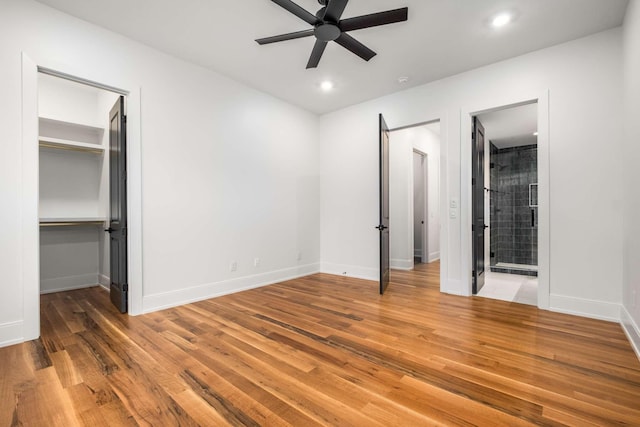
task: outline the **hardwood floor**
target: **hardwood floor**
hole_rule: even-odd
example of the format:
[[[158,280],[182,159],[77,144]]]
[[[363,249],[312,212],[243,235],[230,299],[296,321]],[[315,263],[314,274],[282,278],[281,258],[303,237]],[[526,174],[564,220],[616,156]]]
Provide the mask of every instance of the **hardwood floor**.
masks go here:
[[[363,426],[478,425],[499,426],[540,425],[640,425],[640,364],[618,324],[541,311],[535,307],[481,298],[465,298],[438,293],[438,264],[423,265],[413,272],[393,272],[388,292],[383,296],[377,295],[377,283],[321,274],[137,317],[122,316],[110,305],[107,293],[101,287],[42,296],[42,339],[0,349],[0,426],[19,425],[50,426],[189,425],[276,426],[350,425]]]

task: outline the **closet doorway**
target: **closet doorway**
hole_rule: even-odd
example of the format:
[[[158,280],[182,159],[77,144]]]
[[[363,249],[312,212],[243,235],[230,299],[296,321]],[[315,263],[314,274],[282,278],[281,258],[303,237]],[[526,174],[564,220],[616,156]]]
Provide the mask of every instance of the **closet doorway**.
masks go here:
[[[440,120],[392,130],[390,134],[389,153],[389,192],[390,206],[389,210],[390,260],[391,268],[398,270],[412,270],[420,265],[437,262],[440,258],[440,172],[441,152]]]
[[[127,312],[128,275],[127,256],[127,203],[126,132],[125,97],[112,91],[40,71],[37,78],[38,108],[39,173],[38,212],[40,225],[39,240],[40,293],[58,292],[100,285],[109,290],[111,300],[122,313]]]

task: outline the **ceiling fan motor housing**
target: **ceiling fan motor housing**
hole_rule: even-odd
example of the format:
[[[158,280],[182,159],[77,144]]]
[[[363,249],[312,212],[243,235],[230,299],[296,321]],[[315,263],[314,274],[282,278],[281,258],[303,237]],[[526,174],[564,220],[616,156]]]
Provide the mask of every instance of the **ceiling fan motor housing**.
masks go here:
[[[314,34],[317,39],[326,42],[335,40],[341,35],[341,31],[338,26],[330,23],[321,23],[315,27]]]

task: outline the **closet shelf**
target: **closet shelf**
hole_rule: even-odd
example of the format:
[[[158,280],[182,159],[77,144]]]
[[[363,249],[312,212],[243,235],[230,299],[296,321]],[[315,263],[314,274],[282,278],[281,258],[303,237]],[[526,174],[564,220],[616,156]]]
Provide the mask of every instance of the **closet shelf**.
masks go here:
[[[107,219],[104,217],[69,217],[65,218],[40,218],[40,227],[50,227],[73,226],[104,226]]]
[[[105,127],[96,124],[90,123],[86,123],[72,122],[64,120],[60,120],[41,116],[39,118],[41,124],[58,126],[68,128],[74,128],[80,130],[92,132],[99,134],[105,131]]]
[[[66,150],[86,152],[97,154],[101,154],[105,152],[104,146],[100,145],[68,140],[64,139],[40,136],[39,139],[39,146],[42,148],[46,148]]]

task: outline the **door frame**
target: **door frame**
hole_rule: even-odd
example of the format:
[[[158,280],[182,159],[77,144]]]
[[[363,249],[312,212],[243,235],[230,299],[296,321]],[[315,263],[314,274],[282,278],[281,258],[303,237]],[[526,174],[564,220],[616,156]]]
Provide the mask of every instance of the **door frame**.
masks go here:
[[[421,229],[422,248],[421,261],[423,263],[428,263],[430,255],[429,238],[429,201],[428,199],[429,195],[428,186],[429,182],[428,177],[428,163],[429,155],[414,147],[413,146],[412,153],[421,156],[422,174],[422,189],[424,221],[423,221]],[[415,216],[415,203],[412,203],[411,218],[411,224],[415,224],[414,220]],[[411,236],[415,235],[414,227],[411,227]],[[415,240],[412,246],[412,251],[415,251]],[[413,170],[414,183],[416,170]],[[412,193],[416,190],[412,187]]]
[[[472,117],[479,114],[533,103],[537,103],[538,123],[538,203],[538,307],[542,309],[549,309],[550,301],[550,197],[549,130],[549,90],[539,93],[535,93],[513,99],[504,99],[500,102],[493,101],[489,104],[485,101],[461,109],[461,148],[460,152],[461,172],[461,208],[460,212],[461,234],[461,268],[463,285],[467,296],[472,296],[472,282],[471,278],[472,258],[472,235],[471,228],[472,222],[471,149]]]
[[[129,314],[134,315],[143,313],[142,248],[142,190],[140,121],[141,113],[141,90],[139,84],[111,77],[86,75],[86,70],[59,63],[49,58],[35,58],[22,51],[21,65],[22,85],[22,156],[21,160],[22,176],[22,243],[21,262],[23,297],[23,328],[22,339],[26,341],[40,337],[39,216],[38,210],[39,196],[38,100],[38,73],[41,72],[118,93],[126,97],[127,127],[128,144],[127,149],[127,163],[128,175],[127,183],[129,227],[128,248]]]

